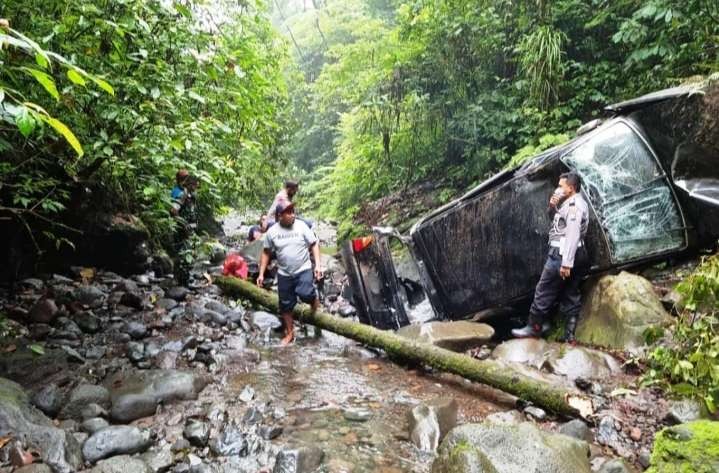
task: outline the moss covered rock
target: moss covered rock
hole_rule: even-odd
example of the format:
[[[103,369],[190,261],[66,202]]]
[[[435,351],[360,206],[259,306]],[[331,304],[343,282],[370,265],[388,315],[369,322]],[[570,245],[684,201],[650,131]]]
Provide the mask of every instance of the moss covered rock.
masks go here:
[[[591,473],[588,443],[564,435],[545,432],[530,423],[523,423],[514,425],[483,424],[467,424],[457,427],[450,432],[442,443],[432,469],[432,473],[473,473],[480,472],[513,473],[522,472],[545,473]]]
[[[445,444],[442,449],[438,452],[438,456],[432,466],[432,473],[497,473],[497,471],[487,457],[478,449],[466,442],[461,442],[452,446]]]
[[[643,333],[647,328],[659,325],[666,325],[671,322],[671,318],[664,308],[649,281],[639,276],[622,271],[619,275],[604,276],[590,287],[584,303],[576,334],[578,340],[583,343],[611,348],[635,351],[644,345]]]
[[[650,467],[646,473],[716,473],[719,469],[719,422],[704,420],[700,420],[663,429],[656,437],[650,461]]]

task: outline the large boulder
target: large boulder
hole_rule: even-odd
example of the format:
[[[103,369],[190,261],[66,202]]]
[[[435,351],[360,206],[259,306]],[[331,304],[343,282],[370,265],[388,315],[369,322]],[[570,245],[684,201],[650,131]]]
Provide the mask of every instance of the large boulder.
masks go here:
[[[105,387],[91,384],[80,384],[72,390],[65,401],[65,403],[59,414],[59,419],[80,419],[82,411],[87,405],[93,403],[98,405],[105,409],[109,408],[110,404],[110,396],[108,391]]]
[[[408,414],[408,418],[410,438],[416,446],[422,450],[429,451],[435,451],[441,441],[451,429],[455,427],[457,423],[458,405],[455,399],[449,398],[438,398],[427,403],[418,405],[412,408]]]
[[[466,321],[453,321],[451,322],[431,322],[422,324],[410,325],[401,328],[397,330],[397,334],[404,337],[459,352],[472,348],[486,344],[494,335],[494,329],[490,326],[486,324],[477,323]]]
[[[144,272],[148,267],[150,259],[150,235],[149,231],[142,221],[134,215],[121,213],[111,214],[102,213],[85,216],[82,221],[82,228],[84,235],[78,249],[78,254],[83,261],[124,274],[135,274]]]
[[[39,411],[31,405],[28,396],[18,384],[0,377],[0,436],[10,436],[24,439],[31,448],[39,452],[44,462],[50,466],[55,473],[70,473],[78,470],[82,462],[80,448],[74,436],[53,426],[52,422]]]
[[[577,339],[583,343],[612,348],[636,351],[644,345],[643,333],[647,328],[671,323],[671,319],[649,281],[639,276],[622,271],[619,275],[604,276],[590,288],[586,297],[577,329]]]
[[[506,362],[523,364],[538,369],[542,369],[567,378],[573,380],[580,378],[590,379],[595,378],[604,378],[621,372],[621,365],[614,357],[601,351],[579,346],[574,347],[538,339],[527,338],[509,340],[497,346],[492,353],[493,358]]]
[[[719,471],[719,422],[704,420],[700,420],[663,429],[656,437],[650,461],[650,466],[646,473],[681,472],[704,473],[714,473]]]
[[[159,403],[171,402],[177,400],[194,400],[207,383],[207,379],[193,373],[174,370],[146,370],[141,372],[127,373],[119,373],[109,378],[106,382],[110,392],[112,406],[109,414],[113,420],[124,423],[154,414]]]
[[[433,466],[433,473],[467,473],[471,472],[512,473],[530,472],[535,473],[590,473],[589,454],[589,447],[587,443],[564,435],[544,432],[531,423],[523,423],[515,425],[482,423],[484,424],[465,424],[455,428],[450,432],[442,443]]]

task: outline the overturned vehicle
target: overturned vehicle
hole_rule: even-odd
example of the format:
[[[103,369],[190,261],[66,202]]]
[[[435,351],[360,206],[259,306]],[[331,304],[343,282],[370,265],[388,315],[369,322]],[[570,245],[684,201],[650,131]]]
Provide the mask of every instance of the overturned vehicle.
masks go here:
[[[586,242],[591,264],[591,274],[645,264],[715,246],[719,233],[719,85],[704,84],[693,86],[682,86],[657,92],[607,107],[610,117],[583,125],[572,141],[546,151],[517,167],[497,174],[459,198],[419,219],[406,238],[389,228],[375,228],[371,236],[346,242],[342,251],[360,321],[384,329],[395,329],[419,320],[477,318],[486,312],[505,313],[527,306],[546,260],[549,219],[546,211],[549,198],[561,173],[574,169],[582,177],[582,193],[590,206],[590,222]],[[396,259],[397,247],[406,245],[409,257]]]

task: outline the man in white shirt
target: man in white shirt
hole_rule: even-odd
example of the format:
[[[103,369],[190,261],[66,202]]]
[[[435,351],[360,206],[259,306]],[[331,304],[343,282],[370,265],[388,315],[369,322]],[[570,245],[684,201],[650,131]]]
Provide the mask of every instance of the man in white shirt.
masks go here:
[[[293,311],[298,299],[311,305],[313,312],[319,307],[319,301],[313,280],[322,278],[319,244],[316,236],[304,222],[295,218],[294,205],[290,202],[279,202],[276,206],[276,216],[277,224],[270,227],[265,236],[260,263],[259,275],[257,279],[257,286],[262,287],[264,280],[264,274],[269,263],[273,252],[275,252],[278,264],[278,287],[280,311],[285,327],[285,335],[281,343],[285,346],[294,340]],[[310,256],[310,249],[315,263],[314,278]]]

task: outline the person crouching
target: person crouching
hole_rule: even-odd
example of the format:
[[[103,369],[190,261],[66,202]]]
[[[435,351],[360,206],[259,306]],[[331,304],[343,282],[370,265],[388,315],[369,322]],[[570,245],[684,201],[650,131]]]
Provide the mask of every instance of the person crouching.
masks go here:
[[[294,205],[290,202],[282,202],[276,206],[276,218],[277,224],[270,227],[265,236],[260,262],[259,275],[257,279],[257,287],[263,287],[265,271],[270,261],[272,253],[275,252],[278,266],[278,289],[280,310],[285,329],[285,335],[281,342],[282,346],[294,341],[293,311],[298,299],[311,305],[313,313],[319,308],[319,301],[314,281],[322,278],[321,262],[318,239],[304,222],[295,218]],[[310,250],[315,263],[314,275],[310,256]]]

